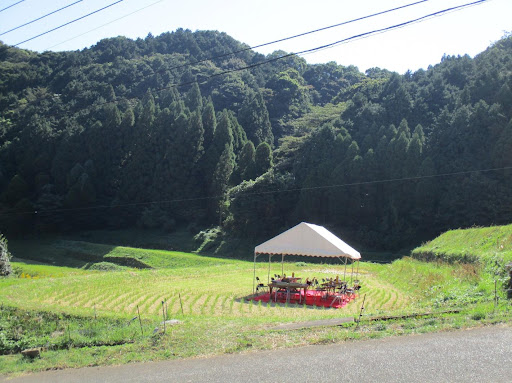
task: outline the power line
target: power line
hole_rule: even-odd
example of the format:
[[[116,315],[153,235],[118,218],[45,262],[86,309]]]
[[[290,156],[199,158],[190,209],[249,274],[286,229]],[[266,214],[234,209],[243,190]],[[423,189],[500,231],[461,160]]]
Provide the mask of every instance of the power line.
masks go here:
[[[281,42],[315,33],[337,27],[349,24],[360,21],[377,16],[403,9],[426,2],[431,0],[421,0],[416,2],[411,3],[401,6],[378,12],[365,16],[364,16],[340,23],[310,31],[284,38],[267,43],[262,44],[246,49],[254,49],[270,45]]]
[[[33,23],[49,16],[63,10],[83,1],[84,0],[78,0],[78,1],[51,12],[45,15],[26,23],[19,26],[11,29],[7,31],[0,33],[0,36],[21,28],[25,26]]]
[[[0,12],[2,12],[10,8],[15,6],[16,5],[21,3],[25,1],[26,0],[20,0],[22,1],[18,1],[18,2],[11,5],[7,7],[0,10]]]
[[[83,33],[61,42],[45,49],[46,50],[48,50],[60,45],[77,38],[85,35],[89,33],[97,30],[113,23],[120,20],[132,15],[152,6],[153,6],[165,0],[160,0],[155,2],[144,7],[138,9],[121,17],[120,17],[102,25]]]
[[[495,168],[471,170],[445,173],[430,175],[386,179],[382,180],[375,180],[347,183],[342,184],[326,185],[286,189],[267,191],[242,193],[242,197],[251,197],[259,195],[280,194],[280,193],[324,190],[356,186],[380,184],[428,179],[456,176],[479,173],[484,173],[508,170],[512,170],[512,166]],[[4,213],[0,214],[2,216],[14,214],[27,215],[53,213],[58,213],[104,209],[131,207],[184,202],[195,202],[220,199],[226,198],[225,194],[216,196],[187,198],[183,198],[167,200],[140,202],[112,205],[100,205],[77,208],[57,209],[53,209],[37,211],[14,212]]]
[[[491,0],[480,0],[460,5],[449,8],[426,15],[422,16],[421,17],[391,26],[368,32],[366,32],[343,39],[333,43],[327,44],[323,46],[295,53],[298,55],[308,55],[325,49],[329,49],[348,42],[366,38],[393,30],[402,28],[412,24],[420,23],[434,17],[442,16],[448,13],[454,12],[490,1]]]
[[[238,68],[231,69],[210,75],[206,77],[201,81],[195,80],[182,83],[172,84],[166,87],[154,90],[157,92],[181,86],[191,85],[192,83],[204,84],[212,78],[227,74],[244,70],[252,69],[259,66],[280,60],[288,57],[314,53],[321,50],[331,48],[350,41],[362,38],[369,37],[374,34],[383,33],[396,29],[404,27],[411,24],[421,22],[433,17],[437,17],[446,13],[490,1],[491,0],[478,0],[473,2],[464,4],[457,6],[434,12],[424,16],[387,27],[378,29],[371,31],[362,33],[340,40],[317,47],[297,52],[287,54],[257,63]]]
[[[435,12],[424,16],[391,26],[355,35],[350,37],[317,47],[293,53],[289,53],[284,55],[242,67],[228,70],[213,74],[205,77],[200,82],[196,80],[180,83],[175,83],[159,89],[155,89],[155,93],[178,87],[191,85],[197,83],[201,85],[206,83],[209,79],[223,75],[240,71],[252,69],[256,67],[290,57],[315,53],[322,50],[331,48],[341,44],[360,39],[369,37],[373,35],[387,32],[395,29],[402,28],[408,25],[424,21],[430,18],[441,16],[446,13],[481,4],[491,0],[478,0],[473,2],[460,5]],[[195,65],[200,62],[208,61],[211,59],[207,59],[193,63],[189,63],[167,69],[169,70]],[[88,108],[92,108],[119,102],[121,100],[114,100],[92,105]],[[251,48],[233,52],[225,55],[235,54]],[[419,2],[415,2],[405,6],[415,5]],[[300,35],[313,33],[312,31]],[[30,103],[24,105],[25,107],[31,105]],[[389,12],[384,10],[382,13]],[[215,57],[224,57],[222,55]],[[85,107],[83,110],[89,109]],[[351,21],[345,23],[353,22]]]
[[[13,45],[13,46],[17,46],[42,36],[59,29],[63,27],[78,21],[104,10],[125,0],[119,0],[115,2],[104,7],[94,11],[86,15],[80,17],[64,24],[35,36],[18,43]]]
[[[296,55],[298,55],[314,53],[321,50],[334,47],[341,44],[349,41],[366,37],[376,34],[384,33],[392,30],[404,27],[408,25],[424,21],[431,18],[439,16],[451,12],[490,1],[491,0],[478,0],[473,2],[460,5],[449,8],[431,13],[414,19],[390,26],[378,29],[372,30],[374,31],[365,32],[331,43],[322,46],[309,49],[294,53]]]
[[[422,17],[399,24],[390,27],[379,29],[350,37],[330,44],[315,48],[285,55],[276,59],[280,59],[295,55],[306,55],[338,45],[347,42],[351,40],[369,37],[370,35],[384,33],[389,30],[401,28],[409,24],[417,23],[433,17],[439,16],[443,14],[486,2],[491,0],[479,0],[474,2],[461,5],[435,12]],[[307,35],[332,28],[352,23],[398,10],[416,5],[431,0],[422,0],[413,3],[379,12],[340,23],[295,35],[281,39],[224,54],[201,60],[169,68],[171,70],[191,66],[196,64],[221,58],[265,46]],[[249,69],[251,66],[244,68],[239,68],[239,70]],[[267,62],[276,61],[272,59]],[[259,63],[254,66],[259,66]]]
[[[169,68],[168,70],[178,69],[184,67],[186,67],[213,60],[226,57],[247,51],[275,44],[281,42],[293,39],[322,31],[341,26],[346,25],[388,13],[403,9],[426,2],[431,0],[421,0],[412,3],[382,11],[365,16],[346,21],[325,27],[302,33],[283,38],[269,42],[241,49],[208,58]]]
[[[298,34],[284,38],[261,44],[251,47],[249,47],[197,61],[164,69],[153,74],[168,70],[172,70],[190,66],[209,61],[233,55],[257,48],[266,46],[300,37],[333,28],[345,25],[366,19],[403,9],[426,2],[431,0],[421,0],[412,3],[382,11],[376,12],[376,13],[346,21],[329,26]],[[50,47],[47,50],[95,30],[131,15],[165,0],[161,0],[154,3],[112,21],[94,29]],[[274,59],[268,62],[276,61]],[[189,85],[188,83],[184,85]],[[20,43],[16,45],[22,44]]]

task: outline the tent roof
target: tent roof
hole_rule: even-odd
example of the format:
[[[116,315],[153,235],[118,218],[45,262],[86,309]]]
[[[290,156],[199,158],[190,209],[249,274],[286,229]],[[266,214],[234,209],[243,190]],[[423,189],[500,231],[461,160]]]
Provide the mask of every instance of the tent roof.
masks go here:
[[[307,256],[330,257],[347,257],[353,259],[361,259],[360,253],[348,245],[325,228],[324,227],[308,223],[302,222],[273,238],[255,247],[255,254],[272,254],[295,255]]]

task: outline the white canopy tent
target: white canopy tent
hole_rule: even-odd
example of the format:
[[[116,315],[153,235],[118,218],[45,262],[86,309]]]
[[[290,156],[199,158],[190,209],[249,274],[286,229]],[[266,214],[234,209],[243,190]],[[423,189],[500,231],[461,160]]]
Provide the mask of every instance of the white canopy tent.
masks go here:
[[[293,227],[271,239],[255,247],[254,254],[254,282],[256,277],[256,260],[259,254],[269,254],[269,267],[268,278],[270,283],[270,262],[273,255],[282,255],[282,266],[284,263],[284,255],[290,255],[307,256],[314,257],[345,258],[345,270],[348,258],[354,261],[360,260],[361,256],[359,252],[351,247],[325,228],[317,225],[304,222]],[[254,283],[253,285],[253,294],[254,292]]]

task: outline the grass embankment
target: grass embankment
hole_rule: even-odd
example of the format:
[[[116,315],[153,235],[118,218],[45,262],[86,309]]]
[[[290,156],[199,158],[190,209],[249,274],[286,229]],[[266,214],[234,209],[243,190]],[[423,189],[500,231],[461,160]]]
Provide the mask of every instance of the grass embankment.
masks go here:
[[[427,262],[406,258],[387,264],[360,263],[359,278],[363,287],[358,298],[340,310],[248,302],[242,298],[252,293],[253,262],[205,257],[195,254],[118,247],[75,241],[45,243],[40,253],[46,261],[57,264],[77,262],[82,269],[14,262],[20,277],[0,280],[0,344],[4,353],[12,354],[0,356],[0,373],[13,373],[58,368],[100,365],[237,352],[246,350],[269,349],[427,331],[503,321],[510,317],[510,306],[503,300],[497,307],[493,305],[494,284],[478,264]],[[273,330],[275,326],[285,323],[358,316],[365,295],[365,309],[361,326],[323,327],[291,331]],[[306,277],[328,278],[344,275],[343,265],[309,264],[301,262],[285,264],[285,273]],[[115,272],[91,270],[91,266],[117,257],[132,257],[154,269],[137,269],[124,266]],[[378,322],[370,321],[371,317],[382,315],[403,315],[433,311],[439,312],[460,307],[461,314]],[[21,347],[46,347],[41,358],[29,361],[17,353]],[[167,329],[166,334],[152,332],[163,317],[182,320],[181,324]],[[256,274],[266,281],[268,263],[257,263]],[[281,274],[281,264],[276,263],[271,266],[270,274]],[[91,261],[84,260],[84,253],[95,258]],[[142,331],[137,316],[141,313]]]
[[[509,278],[508,274],[506,270],[506,265],[512,262],[512,225],[453,230],[444,233],[435,239],[417,248],[412,251],[412,256],[417,259],[428,261],[441,261],[451,263],[460,263],[472,265],[483,270],[479,275],[479,284],[483,286],[496,282],[499,289],[503,289]]]
[[[417,248],[412,251],[412,256],[419,259],[426,260],[441,260],[449,262],[482,263],[491,261],[497,261],[501,263],[512,261],[512,225],[500,226],[477,228],[452,230],[444,233],[435,239]]]
[[[143,249],[94,243],[82,241],[62,240],[49,240],[45,241],[33,241],[15,242],[10,251],[16,256],[21,256],[25,259],[47,264],[84,269],[93,269],[109,271],[113,269],[122,270],[123,266],[140,269],[153,268],[176,268],[193,266],[200,267],[223,264],[227,261],[219,258],[205,257],[200,255],[182,252],[172,251]]]

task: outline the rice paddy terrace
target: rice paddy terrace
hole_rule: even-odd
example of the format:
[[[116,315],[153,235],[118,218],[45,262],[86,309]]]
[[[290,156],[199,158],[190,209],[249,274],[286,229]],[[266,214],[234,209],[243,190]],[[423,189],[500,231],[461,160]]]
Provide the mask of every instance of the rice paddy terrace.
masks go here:
[[[361,288],[356,298],[340,309],[248,300],[253,292],[254,263],[249,261],[204,256],[200,254],[107,245],[84,241],[49,240],[45,241],[13,243],[15,277],[0,280],[0,373],[6,373],[184,357],[327,343],[359,338],[427,331],[465,326],[465,321],[499,321],[509,317],[510,306],[504,298],[496,307],[493,296],[496,276],[483,262],[445,262],[438,254],[433,262],[405,257],[386,264],[361,262],[357,270]],[[325,263],[284,262],[284,272],[305,278],[327,279],[345,276],[349,283],[353,277],[343,264]],[[287,324],[346,318],[358,318],[362,314],[362,326],[320,327],[289,331],[277,329]],[[281,264],[256,263],[256,274],[265,283],[268,276],[282,273]],[[45,347],[44,357],[29,363],[18,353],[25,347]],[[178,319],[181,323],[162,334],[160,324],[163,319]],[[413,317],[395,322],[373,322],[372,317]],[[501,235],[498,245],[504,255],[508,254],[510,244]],[[426,312],[437,313],[433,318],[421,321],[415,315]],[[422,258],[428,246],[434,247],[439,254],[439,242],[433,242],[422,247]],[[462,316],[445,318],[443,312],[460,311]],[[504,279],[498,279],[498,293],[503,295]],[[472,254],[479,254],[472,246]]]
[[[66,256],[66,262],[84,266],[89,269],[76,269],[32,264],[26,260],[12,263],[17,267],[20,278],[6,282],[0,293],[0,300],[6,304],[21,305],[35,309],[42,308],[82,313],[95,309],[96,313],[127,315],[135,314],[138,306],[141,313],[151,316],[160,314],[164,300],[169,315],[260,318],[265,321],[281,321],[345,315],[354,316],[359,310],[358,300],[343,308],[342,313],[331,310],[308,309],[300,305],[276,305],[247,301],[243,298],[252,294],[253,262],[207,257],[196,254],[109,246],[84,242],[60,241],[45,245],[58,250],[60,256],[51,258],[49,249],[42,250],[41,254],[47,254],[46,261],[56,263]],[[359,296],[366,294],[366,311],[389,311],[408,308],[416,296],[409,291],[402,291],[380,275],[389,265],[382,265],[362,263],[358,271],[362,287]],[[287,273],[320,278],[333,278],[344,273],[343,265],[290,263],[285,266]],[[266,280],[269,265],[263,262],[257,264],[257,275]],[[107,265],[110,271],[95,270],[94,265]],[[271,272],[281,273],[281,264],[276,264]],[[136,264],[139,268],[118,265]]]

